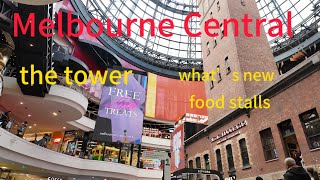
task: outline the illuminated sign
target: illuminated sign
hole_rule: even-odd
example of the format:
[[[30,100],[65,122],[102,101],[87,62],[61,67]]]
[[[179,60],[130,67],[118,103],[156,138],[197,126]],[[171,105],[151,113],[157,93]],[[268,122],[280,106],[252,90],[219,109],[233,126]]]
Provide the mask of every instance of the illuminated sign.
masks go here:
[[[53,140],[54,144],[57,144],[61,142],[62,138],[56,138]]]
[[[218,141],[217,144],[219,144],[238,135],[240,134],[240,130],[239,132],[238,130],[239,130],[244,127],[247,126],[247,120],[244,120],[244,121],[224,131],[220,134],[212,138],[211,139],[211,143]],[[237,131],[238,131],[237,133],[236,131]]]

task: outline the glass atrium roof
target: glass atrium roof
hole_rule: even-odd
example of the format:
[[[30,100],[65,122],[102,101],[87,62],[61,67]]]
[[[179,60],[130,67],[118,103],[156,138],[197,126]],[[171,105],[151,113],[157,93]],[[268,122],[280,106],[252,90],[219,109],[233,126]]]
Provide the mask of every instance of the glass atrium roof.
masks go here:
[[[160,35],[158,29],[154,30],[157,36],[153,37],[149,35],[149,27],[146,25],[144,38],[139,36],[139,28],[137,24],[132,25],[132,33],[129,41],[124,41],[122,44],[130,45],[135,43],[136,51],[147,57],[149,56],[154,58],[153,54],[157,54],[157,56],[166,57],[161,59],[170,63],[180,63],[181,59],[188,62],[193,61],[197,63],[201,60],[201,52],[200,37],[196,38],[188,37],[183,27],[184,20],[189,12],[198,12],[197,1],[199,0],[82,0],[82,1],[92,15],[99,19],[100,18],[107,18],[112,19],[113,23],[117,25],[117,19],[146,19],[150,18],[155,20],[155,24],[159,24],[159,21],[165,18],[168,18],[173,20],[175,27],[172,31],[173,35],[172,37],[167,38]],[[319,11],[315,11],[320,0],[256,0],[258,8],[262,17],[269,19],[278,18],[285,22],[287,11],[292,11],[293,21],[293,27],[301,25],[302,22],[309,18],[309,16],[315,13],[319,14]],[[196,19],[192,24],[194,32],[199,30],[200,26],[200,19]],[[271,47],[275,40],[270,37],[268,37]],[[269,29],[271,24],[266,23],[264,28]],[[126,21],[122,21],[124,28],[126,25]],[[286,23],[284,23],[284,29],[288,29]],[[126,32],[126,27],[122,30]],[[310,20],[309,25],[312,23]]]

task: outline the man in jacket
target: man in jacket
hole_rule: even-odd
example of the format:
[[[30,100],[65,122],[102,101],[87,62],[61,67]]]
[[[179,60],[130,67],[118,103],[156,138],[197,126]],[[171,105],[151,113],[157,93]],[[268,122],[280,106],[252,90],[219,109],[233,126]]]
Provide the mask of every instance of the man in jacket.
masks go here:
[[[292,158],[286,158],[285,160],[285,164],[287,169],[286,173],[284,175],[284,180],[311,180],[310,176],[309,175],[303,167],[299,166],[296,165],[296,161]]]

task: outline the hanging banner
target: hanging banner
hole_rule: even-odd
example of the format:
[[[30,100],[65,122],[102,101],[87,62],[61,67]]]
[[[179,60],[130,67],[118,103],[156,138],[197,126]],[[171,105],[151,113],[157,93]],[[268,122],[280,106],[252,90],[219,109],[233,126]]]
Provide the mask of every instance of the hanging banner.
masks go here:
[[[185,164],[184,141],[184,124],[182,124],[179,126],[172,132],[171,137],[171,162],[170,164],[171,168],[171,172],[175,172],[184,168],[185,168]]]
[[[100,105],[98,111],[98,115],[93,136],[94,140],[106,142],[116,142],[136,144],[141,144],[142,133],[146,95],[145,88],[147,80],[146,76],[134,74],[130,74],[128,77],[128,83],[126,84],[124,83],[124,79],[123,77],[117,80],[117,82],[122,82],[118,85],[106,85],[103,87]]]

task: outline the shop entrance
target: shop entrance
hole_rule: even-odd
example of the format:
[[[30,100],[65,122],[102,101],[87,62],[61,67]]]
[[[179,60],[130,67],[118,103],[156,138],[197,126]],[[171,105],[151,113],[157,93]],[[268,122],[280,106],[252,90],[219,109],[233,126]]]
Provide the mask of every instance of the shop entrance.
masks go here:
[[[172,178],[171,176],[171,180],[206,180],[204,179],[211,180],[223,180],[223,178],[220,172],[215,170],[194,169],[191,168],[185,168],[178,171],[174,172]]]
[[[301,162],[302,161],[300,148],[297,140],[295,132],[290,119],[278,124],[278,127],[281,134],[282,140],[283,145],[286,157],[290,157],[294,159],[296,161],[297,165],[302,165]]]

